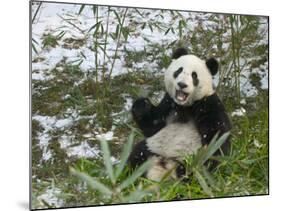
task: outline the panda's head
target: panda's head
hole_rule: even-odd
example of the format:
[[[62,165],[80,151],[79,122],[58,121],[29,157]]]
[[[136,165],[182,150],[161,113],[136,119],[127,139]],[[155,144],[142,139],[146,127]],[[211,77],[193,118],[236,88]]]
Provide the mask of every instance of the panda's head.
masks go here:
[[[199,100],[214,93],[212,81],[212,75],[215,75],[218,71],[218,63],[216,59],[212,58],[206,61],[202,60],[196,56],[192,55],[188,55],[187,51],[183,48],[178,48],[173,54],[172,61],[168,68],[165,71],[165,86],[168,93],[178,105],[184,106],[188,106],[192,105],[194,101]]]

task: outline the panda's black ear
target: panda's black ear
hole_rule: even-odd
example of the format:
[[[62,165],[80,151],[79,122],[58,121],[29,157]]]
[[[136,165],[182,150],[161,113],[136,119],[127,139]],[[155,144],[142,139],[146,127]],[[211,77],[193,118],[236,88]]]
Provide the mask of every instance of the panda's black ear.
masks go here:
[[[179,48],[175,50],[172,55],[172,59],[177,59],[182,56],[185,55],[187,55],[188,54],[187,49],[183,48]]]
[[[218,72],[218,68],[219,66],[218,62],[215,58],[211,58],[206,61],[206,65],[210,71],[212,75],[214,75]]]

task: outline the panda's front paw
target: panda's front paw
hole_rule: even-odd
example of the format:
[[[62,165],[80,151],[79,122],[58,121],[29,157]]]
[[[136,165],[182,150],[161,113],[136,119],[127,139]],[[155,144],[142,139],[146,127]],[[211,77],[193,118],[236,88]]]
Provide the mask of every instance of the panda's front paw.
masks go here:
[[[150,99],[144,98],[138,98],[133,104],[132,109],[132,113],[135,120],[140,120],[145,116],[149,116],[153,106],[149,100]]]

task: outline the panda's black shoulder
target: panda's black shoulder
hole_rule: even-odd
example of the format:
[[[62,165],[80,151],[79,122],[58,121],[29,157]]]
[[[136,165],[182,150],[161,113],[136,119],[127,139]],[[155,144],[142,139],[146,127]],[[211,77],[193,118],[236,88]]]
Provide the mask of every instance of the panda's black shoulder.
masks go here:
[[[219,122],[222,124],[223,128],[220,128],[224,131],[227,131],[231,129],[231,124],[225,108],[222,102],[216,93],[199,100],[194,102],[192,106],[192,112],[195,118],[196,119],[200,121],[208,121],[208,126],[209,124],[211,129],[211,127]],[[207,124],[207,123],[203,123],[206,124]]]
[[[203,98],[194,102],[192,106],[193,110],[202,109],[197,111],[199,112],[202,111],[202,112],[207,111],[225,111],[225,108],[222,102],[216,93],[215,93],[211,95]]]
[[[212,129],[217,129],[221,131],[222,132],[226,132],[230,130],[231,128],[231,123],[224,106],[220,99],[216,93],[213,94],[197,101],[192,105],[192,110],[193,116],[197,123],[203,127],[204,129],[208,131]]]

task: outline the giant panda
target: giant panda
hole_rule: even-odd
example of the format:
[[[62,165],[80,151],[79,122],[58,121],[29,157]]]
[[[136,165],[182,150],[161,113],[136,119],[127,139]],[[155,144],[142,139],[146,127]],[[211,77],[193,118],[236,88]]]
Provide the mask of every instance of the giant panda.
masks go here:
[[[147,160],[151,160],[151,166],[145,176],[149,179],[156,181],[160,181],[168,174],[174,178],[181,178],[187,175],[186,170],[182,162],[183,156],[195,154],[199,148],[209,144],[215,134],[221,135],[231,130],[231,124],[223,104],[217,95],[213,87],[212,78],[218,71],[218,63],[216,59],[212,58],[205,61],[194,55],[190,55],[185,48],[180,48],[173,52],[171,63],[164,73],[164,82],[166,91],[165,95],[158,106],[153,105],[148,98],[139,98],[133,103],[132,110],[132,115],[134,120],[143,133],[145,139],[137,143],[134,147],[130,155],[128,160],[131,167],[137,167]],[[229,137],[215,154],[227,154],[230,146],[230,140]],[[211,166],[217,165],[214,160]]]

